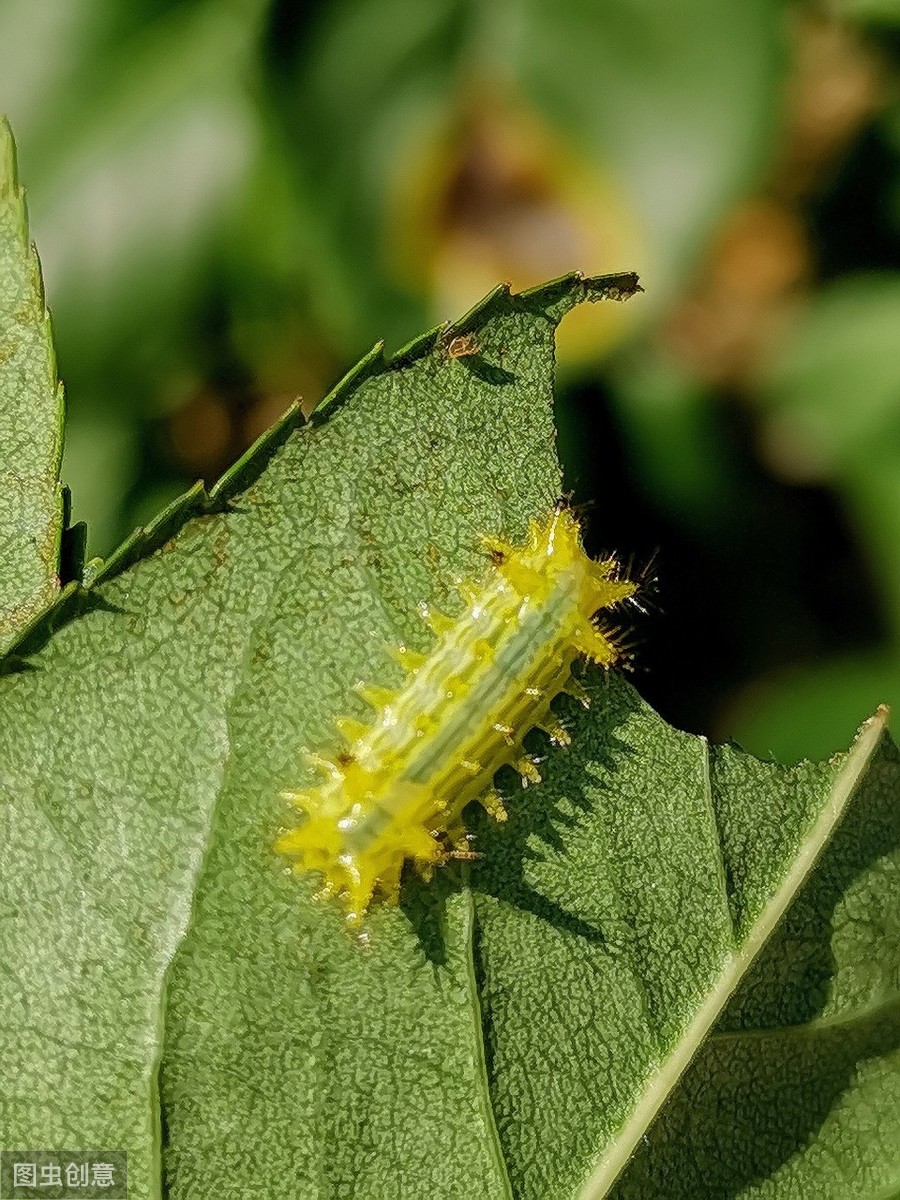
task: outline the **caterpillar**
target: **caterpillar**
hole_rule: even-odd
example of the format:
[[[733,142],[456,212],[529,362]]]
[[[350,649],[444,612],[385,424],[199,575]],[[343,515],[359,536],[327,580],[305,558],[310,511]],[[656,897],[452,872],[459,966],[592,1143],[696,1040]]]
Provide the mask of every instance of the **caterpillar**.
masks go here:
[[[278,839],[275,849],[294,859],[294,872],[317,872],[324,880],[323,895],[340,897],[349,926],[360,926],[376,892],[397,903],[403,864],[409,859],[427,879],[436,865],[454,857],[469,857],[462,819],[463,808],[476,798],[495,819],[506,820],[506,812],[492,781],[499,768],[508,764],[519,770],[524,785],[541,781],[537,766],[521,745],[529,730],[540,727],[557,745],[567,745],[570,737],[551,711],[551,702],[562,691],[587,698],[571,671],[581,656],[609,668],[621,654],[614,633],[598,622],[597,614],[632,597],[638,584],[624,577],[614,556],[595,562],[583,551],[578,520],[562,503],[544,520],[531,522],[523,545],[485,537],[490,562],[483,582],[458,585],[466,607],[454,620],[422,603],[418,608],[437,638],[430,654],[421,655],[401,644],[390,652],[406,671],[405,683],[395,692],[361,683],[355,689],[375,710],[369,726],[342,716],[334,722],[347,747],[337,754],[305,756],[324,778],[318,787],[281,792],[306,818]]]

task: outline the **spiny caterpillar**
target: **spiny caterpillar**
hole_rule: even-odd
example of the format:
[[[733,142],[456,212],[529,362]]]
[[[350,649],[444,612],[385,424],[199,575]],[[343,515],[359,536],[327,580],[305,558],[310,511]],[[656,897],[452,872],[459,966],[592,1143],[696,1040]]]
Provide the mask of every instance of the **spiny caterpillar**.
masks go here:
[[[437,863],[466,855],[462,811],[476,797],[498,821],[507,817],[492,780],[500,767],[510,763],[521,773],[523,784],[541,780],[533,760],[523,752],[523,737],[535,726],[545,731],[557,745],[566,745],[570,737],[551,712],[551,702],[561,690],[587,698],[570,671],[580,655],[608,668],[621,653],[609,631],[597,624],[596,614],[633,596],[637,584],[621,577],[615,558],[594,562],[582,549],[578,521],[570,510],[560,505],[543,522],[531,521],[526,542],[516,547],[492,538],[484,539],[492,561],[482,585],[460,584],[465,610],[455,621],[420,604],[420,611],[438,638],[427,657],[401,646],[391,652],[408,673],[397,693],[359,683],[356,689],[376,711],[370,726],[340,716],[334,721],[348,749],[329,757],[307,756],[325,778],[317,788],[281,793],[306,815],[304,822],[278,839],[276,850],[295,858],[295,872],[318,872],[324,879],[323,894],[341,897],[349,926],[359,926],[376,890],[396,904],[403,864],[409,858],[426,878]]]

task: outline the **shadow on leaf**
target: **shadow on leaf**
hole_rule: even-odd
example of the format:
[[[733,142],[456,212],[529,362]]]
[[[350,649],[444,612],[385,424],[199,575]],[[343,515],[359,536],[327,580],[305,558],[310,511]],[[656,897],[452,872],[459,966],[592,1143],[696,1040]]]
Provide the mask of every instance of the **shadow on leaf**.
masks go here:
[[[879,983],[860,941],[852,952],[844,936],[842,961],[836,961],[833,945],[861,913],[860,893],[878,885],[876,875],[889,873],[889,858],[900,850],[900,807],[896,802],[900,773],[897,748],[887,740],[814,872],[744,980],[717,1026],[676,1088],[613,1193],[618,1198],[738,1197],[783,1169],[798,1174],[790,1188],[829,1190],[827,1169],[840,1142],[842,1157],[852,1153],[855,1122],[850,1111],[866,1063],[900,1049],[900,996],[887,978]],[[884,939],[900,939],[896,907],[881,905],[883,928],[877,929],[878,958],[889,971]],[[843,1134],[825,1128],[842,1107],[849,1113]],[[804,1161],[804,1151],[824,1137],[817,1163]],[[879,1119],[869,1099],[864,1101],[863,1127]],[[867,996],[859,985],[868,980]]]

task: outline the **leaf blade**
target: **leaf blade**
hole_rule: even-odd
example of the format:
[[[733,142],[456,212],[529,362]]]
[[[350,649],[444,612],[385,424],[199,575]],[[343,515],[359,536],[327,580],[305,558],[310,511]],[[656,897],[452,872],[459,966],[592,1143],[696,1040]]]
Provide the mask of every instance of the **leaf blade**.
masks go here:
[[[511,828],[498,833],[480,823],[485,866],[475,877],[487,1033],[498,1124],[515,1193],[522,1196],[605,1195],[723,1005],[748,959],[740,954],[740,931],[722,911],[717,840],[724,784],[715,782],[719,811],[712,825],[704,801],[704,742],[667,728],[620,679],[613,678],[592,681],[592,714],[571,713],[573,741],[567,755],[548,760],[544,786],[526,800],[507,799]],[[788,848],[820,814],[824,826],[836,818],[826,803],[839,768],[826,764],[781,771],[772,764],[754,764],[762,776],[756,783],[767,802],[777,801],[780,827],[769,822],[769,832]],[[774,856],[763,873],[755,863],[746,877],[761,887],[753,897],[761,914],[767,887],[787,887]],[[577,1030],[547,1022],[546,1012],[568,1011]],[[729,868],[729,894],[745,886]],[[737,832],[753,836],[755,812]],[[523,1096],[529,1098],[528,1116],[520,1110]],[[736,857],[728,846],[725,866]],[[784,896],[771,901],[783,910]]]
[[[351,707],[353,679],[385,680],[383,643],[428,644],[408,596],[448,602],[454,574],[478,571],[478,535],[486,528],[521,534],[531,512],[550,506],[559,490],[550,416],[553,321],[502,290],[477,317],[482,366],[494,366],[503,381],[447,356],[440,335],[398,355],[398,367],[384,372],[368,359],[317,412],[294,467],[295,502],[302,512],[317,511],[312,540],[307,519],[301,597],[288,582],[270,624],[265,659],[249,682],[245,714],[250,746],[268,740],[268,759],[238,778],[219,810],[218,856],[206,875],[208,913],[180,954],[170,981],[169,1036],[162,1083],[170,1140],[167,1158],[172,1195],[189,1194],[200,1178],[216,1189],[262,1182],[268,1195],[316,1195],[353,1186],[365,1194],[391,1195],[398,1172],[426,1192],[507,1197],[509,1192],[486,1097],[479,1023],[474,1017],[465,894],[425,891],[412,903],[416,922],[383,907],[371,916],[371,942],[364,957],[343,932],[340,911],[311,902],[309,883],[259,870],[273,843],[272,796],[301,771],[299,750],[328,740],[330,717]],[[248,991],[279,999],[223,1031],[212,1060],[253,1062],[253,1078],[268,1080],[263,1094],[225,1095],[211,1065],[197,1098],[197,1077],[206,1059],[199,1034],[208,971],[220,971],[226,997],[241,987],[229,967],[235,953],[228,934],[228,912],[253,914],[254,943],[238,969]],[[253,713],[255,694],[289,698],[296,679],[317,680],[303,692],[304,725],[292,718],[274,741]],[[264,1053],[282,1019],[293,1033],[279,1065]],[[304,1095],[304,1116],[295,1130],[283,1128],[286,1095]],[[551,302],[565,306],[591,288],[572,279]],[[304,1030],[321,1030],[313,1063],[302,1058]],[[377,1101],[362,1115],[359,1080],[364,1079]],[[258,1135],[261,1127],[280,1129],[276,1150]],[[299,1157],[307,1166],[300,1176],[291,1164]]]
[[[59,589],[58,567],[63,518],[62,492],[58,479],[62,448],[63,392],[57,378],[49,315],[45,306],[40,267],[34,248],[29,244],[24,193],[18,181],[14,141],[6,118],[0,118],[0,452],[0,652],[4,652],[26,626],[53,601]]]
[[[585,1185],[580,1200],[591,1200],[605,1195],[621,1173],[667,1097],[687,1068],[732,995],[801,887],[843,815],[885,733],[887,713],[883,711],[874,716],[863,726],[845,763],[833,784],[827,802],[776,891],[766,902],[758,918],[747,928],[744,940],[725,967],[673,1053],[651,1082],[629,1121]]]
[[[734,926],[750,932],[827,803],[840,763],[778,771],[767,764],[739,763],[756,799],[728,813],[730,755],[668,728],[616,677],[594,676],[595,708],[580,717],[571,751],[549,756],[544,785],[514,803],[508,828],[479,830],[480,860],[469,889],[449,867],[430,886],[407,885],[401,909],[373,911],[368,952],[347,939],[338,910],[314,901],[312,881],[287,879],[272,850],[280,818],[276,793],[301,773],[301,750],[324,742],[332,716],[350,709],[353,679],[381,680],[384,640],[428,647],[410,598],[447,601],[456,574],[477,574],[482,532],[521,536],[528,518],[551,506],[560,488],[551,414],[554,325],[573,304],[609,295],[609,280],[569,278],[517,298],[503,290],[457,325],[481,346],[476,362],[447,355],[442,330],[423,337],[386,365],[377,350],[350,373],[308,426],[289,422],[209,494],[198,486],[102,567],[24,669],[0,680],[0,766],[12,800],[0,810],[11,870],[0,886],[1,959],[15,986],[0,992],[4,1029],[25,1035],[5,1048],[26,1076],[56,1037],[55,1079],[25,1097],[2,1096],[4,1122],[24,1144],[65,1138],[72,1125],[93,1145],[124,1135],[133,1154],[135,1195],[159,1194],[159,1132],[154,1120],[160,1054],[170,1195],[320,1196],[358,1186],[375,1195],[572,1196],[641,1101],[640,1083],[679,1045],[733,950]],[[619,1040],[595,1036],[617,1005],[627,1016]],[[38,977],[30,954],[39,928],[54,932]],[[86,935],[100,932],[107,956],[98,965]]]
[[[900,774],[896,745],[887,737],[881,744],[854,799],[806,885],[763,950],[613,1193],[620,1200],[665,1194],[671,1198],[722,1195],[773,1198],[806,1195],[840,1198],[895,1194],[900,1175],[897,1093],[900,1088],[900,1000],[896,972],[900,934],[897,864],[900,860],[900,822],[896,800]],[[729,1138],[721,1138],[721,1119],[728,1121]]]
[[[237,825],[231,850],[247,872],[231,878],[241,888],[250,879],[243,934],[229,952],[258,941],[261,928],[273,953],[305,932],[316,942],[334,935],[327,908],[309,903],[299,918],[298,886],[281,876],[271,848],[278,822],[277,786],[298,769],[298,743],[321,735],[336,708],[345,706],[351,672],[383,660],[377,629],[390,635],[401,611],[411,638],[421,637],[403,590],[447,596],[455,563],[469,571],[480,561],[475,533],[484,528],[523,532],[526,513],[551,504],[560,487],[552,451],[552,319],[533,311],[535,299],[497,298],[482,357],[529,381],[513,406],[510,383],[485,380],[463,363],[451,363],[435,336],[396,364],[371,359],[364,372],[351,373],[318,425],[300,426],[295,415],[208,495],[200,485],[136,534],[93,574],[89,587],[72,586],[40,622],[0,680],[0,811],[7,869],[0,881],[0,936],[8,986],[1,990],[3,1060],[32,1083],[26,1094],[0,1093],[7,1146],[123,1145],[128,1151],[135,1197],[158,1196],[160,1140],[155,1087],[164,1028],[178,1046],[173,1007],[162,1012],[172,957],[188,929],[196,940],[212,898],[194,903],[198,877],[219,852],[210,829],[217,809]],[[409,1124],[407,1146],[437,1180],[443,1161],[471,1164],[459,1170],[492,1181],[494,1195],[508,1195],[483,1095],[481,1055],[472,1018],[467,919],[458,897],[448,898],[452,914],[445,975],[423,956],[418,937],[407,934],[390,969],[353,964],[373,989],[388,995],[401,959],[410,983],[393,1011],[403,1029],[420,1022],[423,996],[450,1050],[405,1063],[367,1033],[368,1008],[348,989],[344,1028],[369,1044],[389,1081],[392,1061],[409,1070],[433,1098],[437,1080],[455,1079],[460,1110],[481,1130],[473,1154],[471,1129],[441,1128],[439,1105],[430,1106],[442,1138],[430,1150]],[[290,1163],[278,1186],[291,1192],[298,1162],[293,1115],[297,1093],[275,1052],[270,1064],[286,1087],[273,1128],[284,1128]],[[190,1159],[187,1127],[204,1119],[190,1095],[166,1113],[175,1152],[181,1143]],[[241,1014],[241,986],[225,963],[214,993],[223,1012]],[[278,645],[281,709],[259,701],[269,686],[271,645]],[[594,294],[591,281],[571,280],[551,303],[564,307]],[[209,1064],[220,1099],[237,1108],[233,1077]],[[293,973],[281,990],[289,1012],[309,993]],[[322,1142],[309,1143],[310,1174],[299,1188],[315,1188]],[[218,1023],[199,1002],[188,1014],[204,1035]],[[228,793],[243,769],[250,804],[234,806]],[[279,989],[262,987],[256,1020],[274,1019],[267,1001]],[[339,942],[334,975],[339,994],[348,947]],[[191,1086],[200,1096],[204,1074],[194,1062]],[[447,496],[467,497],[461,522]],[[324,1102],[313,1070],[312,1107]],[[238,1092],[251,1106],[265,1088]]]

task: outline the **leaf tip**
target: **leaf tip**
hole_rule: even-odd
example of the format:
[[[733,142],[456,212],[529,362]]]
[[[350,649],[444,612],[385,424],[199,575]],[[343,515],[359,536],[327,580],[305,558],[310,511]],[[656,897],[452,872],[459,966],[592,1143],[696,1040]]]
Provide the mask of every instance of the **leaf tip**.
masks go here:
[[[0,193],[9,192],[17,188],[18,184],[17,158],[16,147],[11,126],[7,117],[4,113],[0,112]]]

